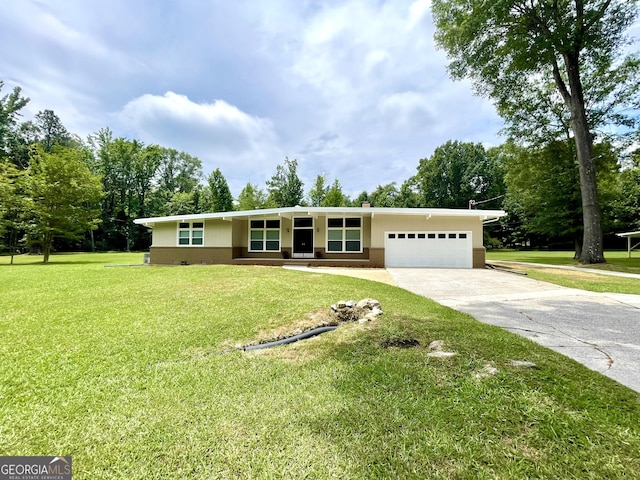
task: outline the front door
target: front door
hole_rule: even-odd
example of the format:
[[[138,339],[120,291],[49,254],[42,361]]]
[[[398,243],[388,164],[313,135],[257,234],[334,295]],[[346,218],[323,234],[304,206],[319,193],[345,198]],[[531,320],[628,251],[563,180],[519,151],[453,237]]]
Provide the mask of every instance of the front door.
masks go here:
[[[293,258],[313,258],[313,248],[314,250],[313,239],[314,234],[313,227],[313,219],[308,217],[294,218],[293,241]]]

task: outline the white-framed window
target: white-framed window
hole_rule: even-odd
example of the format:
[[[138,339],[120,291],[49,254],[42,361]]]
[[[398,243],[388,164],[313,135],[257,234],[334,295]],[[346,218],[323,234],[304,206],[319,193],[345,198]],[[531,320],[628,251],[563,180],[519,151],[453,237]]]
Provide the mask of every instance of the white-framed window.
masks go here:
[[[250,220],[249,239],[249,251],[254,252],[265,252],[280,251],[281,240],[280,235],[280,219],[261,219],[259,220]]]
[[[362,217],[329,217],[327,220],[327,244],[326,251],[336,253],[348,253],[353,252],[358,253],[362,252]]]
[[[204,222],[180,222],[178,226],[178,246],[200,246],[204,245]]]

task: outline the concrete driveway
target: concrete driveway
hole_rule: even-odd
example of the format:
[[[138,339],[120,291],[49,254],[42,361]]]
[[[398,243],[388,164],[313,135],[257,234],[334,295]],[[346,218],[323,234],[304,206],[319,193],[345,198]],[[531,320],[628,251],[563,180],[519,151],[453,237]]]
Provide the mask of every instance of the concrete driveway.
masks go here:
[[[386,269],[398,286],[437,301],[454,309],[468,313],[480,321],[498,326],[528,338],[544,346],[559,352],[635,390],[640,392],[640,295],[602,294],[561,287],[510,273],[495,270],[397,269]]]

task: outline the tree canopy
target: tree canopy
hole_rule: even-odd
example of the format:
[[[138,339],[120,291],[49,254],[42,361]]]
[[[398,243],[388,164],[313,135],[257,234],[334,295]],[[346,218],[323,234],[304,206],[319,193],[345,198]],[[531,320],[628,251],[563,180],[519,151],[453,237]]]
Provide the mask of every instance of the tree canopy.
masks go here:
[[[38,147],[33,153],[29,170],[29,181],[28,188],[32,204],[33,213],[29,233],[33,243],[40,245],[44,256],[44,263],[48,262],[54,237],[76,238],[82,235],[88,230],[96,228],[100,209],[99,203],[103,193],[99,177],[91,173],[85,162],[82,152],[77,149],[57,146],[50,152],[46,152],[43,147]]]
[[[209,206],[208,210],[212,212],[225,212],[233,210],[233,198],[226,180],[222,174],[219,168],[216,168],[208,178],[209,190],[208,192],[209,196]]]
[[[430,159],[421,159],[415,179],[422,203],[428,207],[449,208],[468,208],[471,202],[484,201],[504,194],[504,188],[501,175],[496,164],[487,153],[482,145],[468,142],[448,141],[444,145],[437,147]]]
[[[291,207],[304,204],[304,195],[303,184],[298,176],[297,171],[298,163],[296,159],[291,160],[287,157],[282,164],[277,166],[276,172],[271,179],[267,181],[268,193],[268,200],[270,204],[275,207]]]
[[[18,121],[20,115],[20,111],[28,104],[29,98],[22,97],[22,92],[20,87],[15,87],[11,93],[7,94],[0,98],[0,161],[5,160],[9,160],[17,164],[21,164],[21,158],[17,156],[17,148],[21,141],[21,137],[19,133],[20,125]],[[0,93],[5,83],[0,79]]]
[[[622,101],[629,101],[637,92],[638,59],[634,56],[623,57],[623,48],[629,42],[625,32],[637,16],[636,2],[625,0],[571,0],[532,2],[521,0],[433,0],[432,9],[437,28],[436,42],[450,57],[449,71],[454,78],[471,78],[477,92],[494,100],[500,114],[509,122],[519,123],[536,122],[556,115],[568,122],[576,147],[579,170],[583,219],[583,247],[580,259],[582,263],[604,262],[602,225],[593,151],[596,123],[614,122],[632,124],[631,119],[623,114]],[[538,115],[518,115],[523,100],[532,98],[529,93],[537,89],[538,93],[532,97],[544,99],[534,107],[527,103],[525,109],[533,109]],[[547,79],[551,79],[563,107],[559,112],[550,92],[537,87]],[[587,108],[588,100],[599,100],[592,111]],[[541,124],[533,123],[533,132]]]

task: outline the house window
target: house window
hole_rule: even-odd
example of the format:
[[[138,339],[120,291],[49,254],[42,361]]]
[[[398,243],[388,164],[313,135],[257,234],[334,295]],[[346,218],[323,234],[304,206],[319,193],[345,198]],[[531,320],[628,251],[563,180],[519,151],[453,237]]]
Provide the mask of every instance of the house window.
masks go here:
[[[180,222],[178,228],[178,246],[202,246],[204,243],[204,222]]]
[[[362,219],[358,217],[350,218],[327,218],[327,252],[362,252]]]
[[[255,252],[274,251],[280,251],[280,220],[250,220],[250,240],[249,251]]]

